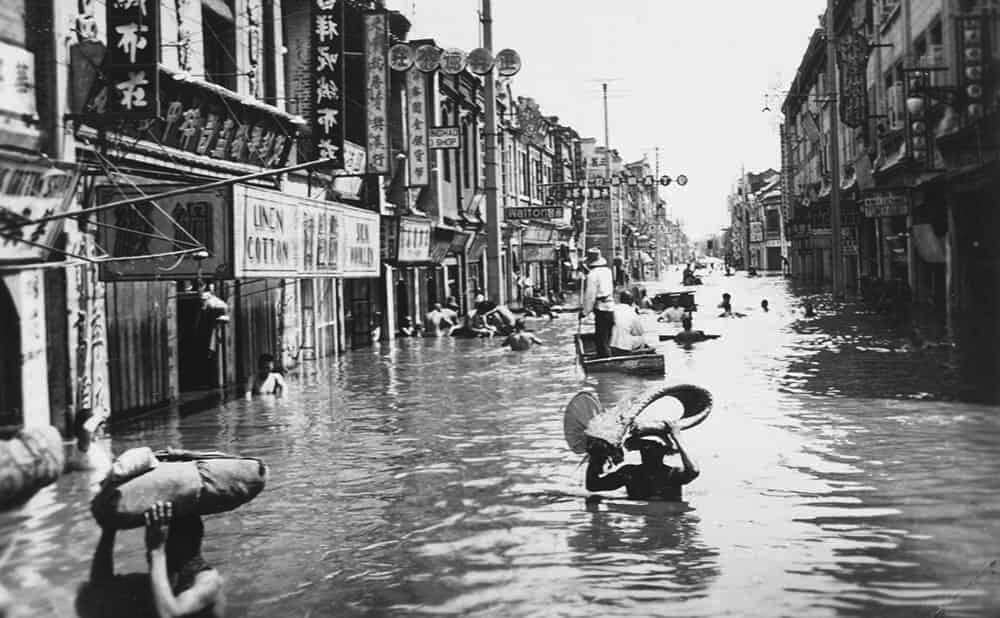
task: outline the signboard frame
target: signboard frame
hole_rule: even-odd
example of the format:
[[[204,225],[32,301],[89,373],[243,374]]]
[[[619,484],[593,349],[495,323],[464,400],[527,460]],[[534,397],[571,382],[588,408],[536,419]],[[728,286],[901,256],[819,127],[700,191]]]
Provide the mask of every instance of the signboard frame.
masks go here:
[[[100,280],[105,281],[148,281],[202,278],[207,279],[232,279],[235,275],[235,253],[232,214],[232,189],[227,187],[203,190],[191,187],[191,192],[155,200],[158,209],[150,202],[143,202],[97,211],[98,221],[103,224],[98,231],[101,245],[114,258],[135,256],[135,260],[104,262],[100,264]],[[95,188],[96,201],[99,205],[122,199],[151,195],[189,186],[173,183],[131,186],[102,185]],[[150,236],[165,235],[173,228],[174,238],[190,244],[190,237],[176,232],[178,224],[205,246],[210,256],[199,261],[190,256],[146,257],[153,254],[175,251],[183,247]]]
[[[562,219],[565,215],[565,207],[561,206],[534,206],[528,207],[519,206],[515,207],[504,207],[504,216],[505,220],[515,220],[528,219],[543,220]]]
[[[453,150],[461,148],[461,128],[457,125],[441,125],[443,126],[428,127],[427,134],[427,142],[429,149],[434,150],[446,149]]]

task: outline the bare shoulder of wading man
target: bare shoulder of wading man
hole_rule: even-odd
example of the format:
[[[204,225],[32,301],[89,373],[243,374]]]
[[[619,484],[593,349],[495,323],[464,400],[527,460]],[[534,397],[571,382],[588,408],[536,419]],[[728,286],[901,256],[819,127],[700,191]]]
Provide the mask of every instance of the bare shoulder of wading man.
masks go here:
[[[202,559],[201,548],[204,529],[200,516],[174,518],[172,504],[168,502],[159,502],[145,512],[147,556],[149,562],[151,591],[155,608],[160,618],[170,618],[186,616],[222,616],[224,611],[223,582],[222,576]]]
[[[626,440],[625,447],[630,450],[638,450],[643,462],[638,465],[631,464],[621,466],[607,473],[604,470],[610,453],[606,445],[596,441],[589,452],[590,460],[587,470],[586,483],[588,491],[612,491],[625,486],[630,499],[682,501],[682,487],[699,476],[700,471],[688,454],[679,438],[680,431],[674,423],[666,423],[664,438],[658,435],[643,435],[633,436]],[[681,467],[667,466],[663,461],[664,457],[677,452],[681,460]]]

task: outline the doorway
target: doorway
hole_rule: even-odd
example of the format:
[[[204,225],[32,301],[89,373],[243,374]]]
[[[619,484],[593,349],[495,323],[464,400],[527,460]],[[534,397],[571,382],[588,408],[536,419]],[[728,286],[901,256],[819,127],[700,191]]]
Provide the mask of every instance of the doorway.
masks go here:
[[[4,344],[0,350],[0,430],[19,427],[22,423],[22,385],[20,324],[17,310],[7,286],[0,281],[0,324],[4,324]]]

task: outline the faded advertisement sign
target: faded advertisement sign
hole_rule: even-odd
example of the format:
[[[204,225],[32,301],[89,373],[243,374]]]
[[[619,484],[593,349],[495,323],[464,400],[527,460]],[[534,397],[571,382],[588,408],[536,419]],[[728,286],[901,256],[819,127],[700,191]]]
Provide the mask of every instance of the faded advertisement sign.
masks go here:
[[[101,263],[101,279],[106,280],[130,279],[136,280],[177,279],[198,277],[225,279],[233,277],[233,260],[230,188],[216,188],[205,190],[196,189],[179,195],[104,209],[98,212],[99,237],[101,245],[113,260]],[[133,186],[107,185],[96,188],[97,204],[103,204],[166,192],[187,186],[178,184]],[[209,253],[201,261],[181,252],[196,248],[200,245]]]
[[[59,167],[2,157],[0,161],[0,251],[0,262],[37,260],[44,259],[62,228],[60,220],[37,223],[29,223],[43,217],[65,213],[75,193],[78,175],[73,168]]]

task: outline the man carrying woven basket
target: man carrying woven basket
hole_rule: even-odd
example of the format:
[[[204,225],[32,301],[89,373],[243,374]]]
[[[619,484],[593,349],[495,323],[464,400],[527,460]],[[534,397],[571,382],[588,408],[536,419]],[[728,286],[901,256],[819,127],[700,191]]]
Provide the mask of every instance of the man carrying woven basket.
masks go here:
[[[604,471],[609,459],[616,459],[613,446],[602,440],[592,440],[588,449],[589,461],[586,476],[587,491],[610,491],[625,487],[630,499],[677,501],[682,500],[682,487],[697,478],[701,472],[691,459],[679,439],[680,429],[675,421],[665,420],[660,427],[637,427],[623,444],[626,449],[640,451],[641,465],[629,464],[620,466],[605,475]],[[680,456],[681,467],[674,467],[664,463],[664,458],[675,453]]]

